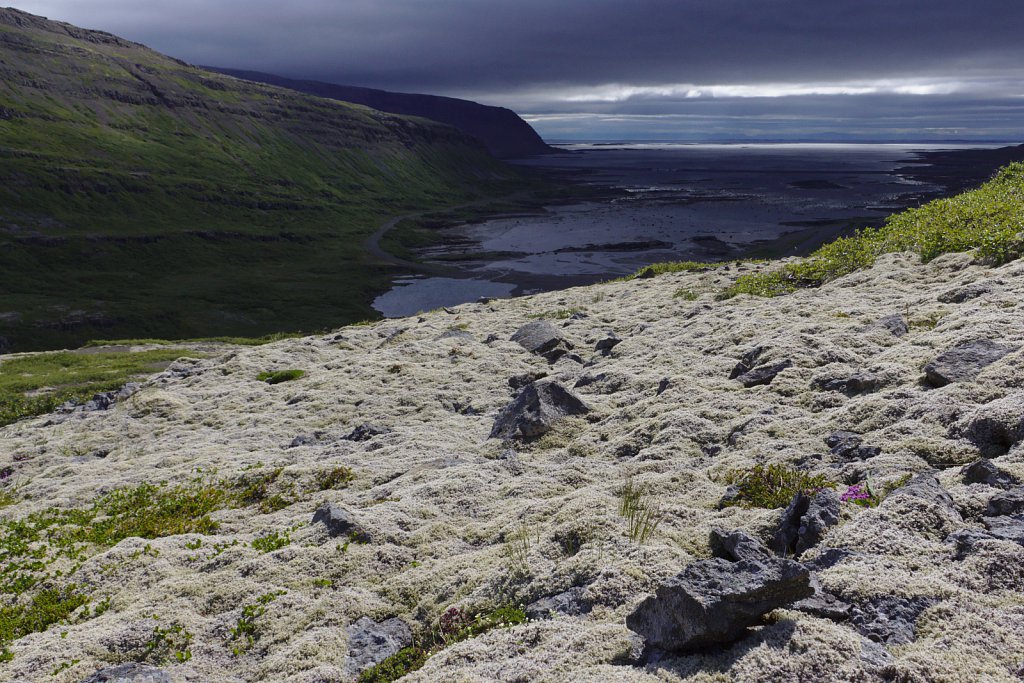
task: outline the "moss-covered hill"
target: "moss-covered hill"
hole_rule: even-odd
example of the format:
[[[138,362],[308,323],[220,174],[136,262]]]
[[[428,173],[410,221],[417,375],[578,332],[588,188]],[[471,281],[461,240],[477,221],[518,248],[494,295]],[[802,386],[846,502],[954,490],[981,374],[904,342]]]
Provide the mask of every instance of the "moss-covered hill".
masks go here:
[[[385,217],[418,209],[461,203],[504,192],[521,181],[514,172],[490,157],[475,141],[447,127],[206,72],[114,36],[51,21],[12,9],[0,9],[0,338],[15,349],[51,348],[101,337],[252,335],[286,329],[317,329],[323,325],[369,317],[369,296],[384,277],[364,262],[359,244]]]
[[[718,683],[724,681],[1013,683],[1021,679],[1024,630],[1024,272],[1017,233],[998,227],[1019,219],[1024,176],[1012,167],[980,190],[892,218],[886,229],[895,247],[769,298],[734,291],[737,283],[789,273],[807,262],[658,266],[646,277],[516,299],[477,303],[320,335],[180,359],[115,403],[23,420],[0,428],[0,681],[95,682],[126,666],[160,681],[406,681],[589,681]],[[644,661],[627,618],[665,581],[696,566],[758,567],[770,560],[729,563],[711,542],[713,529],[742,532],[798,560],[817,582],[811,601],[771,603],[749,629],[707,647],[663,651]],[[832,506],[796,544],[777,545],[786,503],[803,487]],[[24,363],[1,384],[9,392],[23,389],[22,374],[52,383],[66,359],[56,356]],[[507,409],[540,394],[561,397],[573,414]],[[124,362],[118,367],[67,366],[87,382],[91,373],[135,372]],[[943,225],[944,248],[910,237]],[[844,264],[836,247],[813,256]]]

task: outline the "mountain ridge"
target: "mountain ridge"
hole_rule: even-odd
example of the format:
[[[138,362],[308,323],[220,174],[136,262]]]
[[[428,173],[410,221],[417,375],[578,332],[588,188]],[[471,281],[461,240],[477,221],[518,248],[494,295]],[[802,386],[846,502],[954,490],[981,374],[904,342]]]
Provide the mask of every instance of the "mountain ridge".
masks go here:
[[[510,109],[481,104],[473,101],[436,95],[413,93],[401,93],[365,87],[344,85],[311,80],[292,79],[263,72],[208,66],[203,66],[209,70],[243,79],[270,84],[318,96],[360,104],[391,113],[418,116],[450,125],[478,139],[498,158],[515,158],[553,153],[557,151],[545,143],[529,124]]]

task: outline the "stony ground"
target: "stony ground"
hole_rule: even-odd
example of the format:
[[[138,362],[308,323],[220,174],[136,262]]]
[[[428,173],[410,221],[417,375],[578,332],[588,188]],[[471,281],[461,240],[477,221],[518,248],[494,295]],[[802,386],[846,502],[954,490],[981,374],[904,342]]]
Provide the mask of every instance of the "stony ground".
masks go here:
[[[85,507],[100,494],[145,482],[236,482],[267,474],[263,502],[217,510],[218,530],[146,540],[130,538],[87,558],[70,578],[110,609],[15,641],[13,661],[0,665],[0,680],[78,682],[110,664],[151,655],[154,630],[175,625],[191,636],[188,661],[156,661],[172,681],[349,681],[369,655],[358,626],[395,618],[421,633],[452,605],[473,613],[560,595],[559,611],[454,644],[434,655],[407,681],[1021,681],[1024,672],[1024,546],[982,535],[986,506],[1002,489],[964,480],[963,466],[986,454],[1005,475],[1024,480],[1024,428],[985,442],[977,420],[994,411],[1012,422],[1024,409],[1024,261],[993,269],[971,264],[971,255],[948,255],[922,266],[915,257],[898,255],[823,287],[775,299],[713,298],[739,272],[735,266],[470,305],[176,364],[129,399],[105,410],[39,418],[0,429],[0,467],[11,466],[20,501],[0,511],[9,520],[52,506]],[[875,509],[844,504],[841,520],[802,560],[845,549],[815,571],[822,589],[853,609],[845,618],[781,608],[736,643],[698,653],[638,659],[639,639],[625,627],[625,617],[664,580],[709,554],[708,533],[716,527],[770,539],[782,510],[720,506],[730,471],[776,462],[824,475],[841,490],[868,477],[877,488],[912,473],[933,472],[953,499],[953,508],[896,492]],[[528,443],[489,438],[496,416],[516,395],[509,379],[543,372],[582,399],[592,412],[560,421],[545,435]],[[970,376],[937,389],[925,379],[923,367],[951,347],[983,338],[1011,351]],[[510,340],[515,330],[546,315],[574,349],[553,363]],[[630,539],[618,505],[628,480],[661,512],[661,523],[644,543]],[[793,361],[768,384],[748,387],[728,377],[744,354],[760,345],[759,367]],[[313,513],[326,502],[346,511],[363,539],[331,534]],[[866,452],[833,454],[825,440],[838,430],[859,433]],[[352,468],[352,482],[321,490],[317,477],[340,466]],[[262,371],[305,369],[301,379],[273,385],[255,379]],[[250,544],[273,533],[288,544],[265,552]],[[622,339],[606,356],[593,349],[610,331]],[[252,640],[234,635],[243,620],[251,626]],[[378,429],[347,439],[363,423]],[[976,529],[977,543],[953,542]],[[852,376],[869,379],[850,390]]]

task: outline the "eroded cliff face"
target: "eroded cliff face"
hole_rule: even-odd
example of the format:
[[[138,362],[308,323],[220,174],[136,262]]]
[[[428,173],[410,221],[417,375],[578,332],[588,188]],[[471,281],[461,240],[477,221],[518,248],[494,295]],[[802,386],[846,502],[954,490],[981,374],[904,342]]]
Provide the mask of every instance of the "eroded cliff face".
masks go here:
[[[343,681],[433,627],[452,605],[473,614],[509,604],[530,606],[532,620],[445,646],[404,681],[508,681],[1018,681],[1024,664],[1024,556],[1014,495],[1024,474],[1024,261],[987,269],[960,253],[924,265],[910,255],[884,255],[875,266],[822,287],[775,299],[713,297],[740,272],[735,266],[471,305],[178,363],[108,410],[42,417],[0,430],[0,467],[9,467],[18,499],[0,513],[12,521],[50,508],[86,508],[102,494],[148,482],[246,492],[208,513],[215,529],[85,548],[79,560],[55,559],[49,585],[74,585],[93,600],[66,623],[15,640],[1,680],[77,681],[121,661],[147,660],[174,681]],[[711,529],[740,530],[767,543],[777,531],[782,510],[720,505],[729,471],[781,464],[834,481],[840,494],[855,483],[897,486],[877,508],[842,503],[838,523],[823,529],[798,558],[811,569],[821,602],[781,608],[733,643],[690,654],[658,654],[640,663],[638,636],[626,627],[626,617],[664,581],[710,555]],[[495,427],[495,418],[531,382],[559,384],[582,402],[525,441]],[[619,506],[629,481],[661,515],[660,525],[642,543],[631,539]],[[511,336],[539,316],[553,324],[559,340],[528,350]],[[303,378],[272,385],[256,380],[261,371],[305,369]],[[928,378],[952,362],[959,374],[943,387]],[[544,390],[528,403],[542,422]],[[181,628],[147,649],[158,629]],[[946,354],[964,346],[1002,352]],[[773,376],[766,381],[745,382],[751,372]],[[965,473],[984,454],[992,462]]]

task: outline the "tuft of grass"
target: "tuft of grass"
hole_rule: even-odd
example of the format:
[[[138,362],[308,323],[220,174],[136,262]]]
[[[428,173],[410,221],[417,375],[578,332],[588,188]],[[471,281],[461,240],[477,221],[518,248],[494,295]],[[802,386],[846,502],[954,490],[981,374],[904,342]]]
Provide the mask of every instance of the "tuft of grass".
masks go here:
[[[625,519],[627,527],[626,534],[631,541],[641,545],[651,538],[663,518],[659,503],[651,501],[646,493],[629,478],[619,493],[619,515]]]
[[[699,298],[699,293],[691,289],[683,288],[679,288],[673,295],[674,298],[680,298],[686,301],[694,301]]]
[[[723,299],[743,294],[771,297],[787,294],[802,288],[812,288],[873,265],[879,256],[886,253],[907,252],[917,254],[925,264],[943,254],[976,250],[978,262],[999,265],[1021,257],[1024,251],[1024,163],[1018,162],[1004,167],[994,178],[977,189],[949,198],[935,200],[915,209],[911,209],[891,216],[882,227],[861,230],[851,237],[841,238],[822,247],[800,262],[786,265],[773,271],[742,276],[722,294]]]
[[[809,492],[825,488],[833,488],[835,484],[822,475],[812,475],[799,470],[781,465],[757,465],[748,470],[736,469],[726,473],[724,482],[738,487],[738,495],[726,504],[733,505],[773,509],[787,506],[799,491]]]
[[[316,483],[320,491],[343,488],[349,484],[355,477],[354,473],[350,468],[343,466],[338,466],[327,471],[316,474]]]
[[[529,575],[530,569],[529,556],[533,541],[533,533],[526,521],[521,521],[515,529],[506,535],[503,551],[508,562],[511,574],[521,576]]]
[[[721,264],[690,261],[682,261],[678,262],[659,262],[648,265],[642,268],[630,275],[620,278],[620,281],[627,281],[635,279],[642,279],[655,277],[662,274],[682,272],[700,272],[709,270],[717,267]]]
[[[304,376],[306,371],[297,369],[273,371],[259,373],[256,379],[271,385],[296,380]]]

